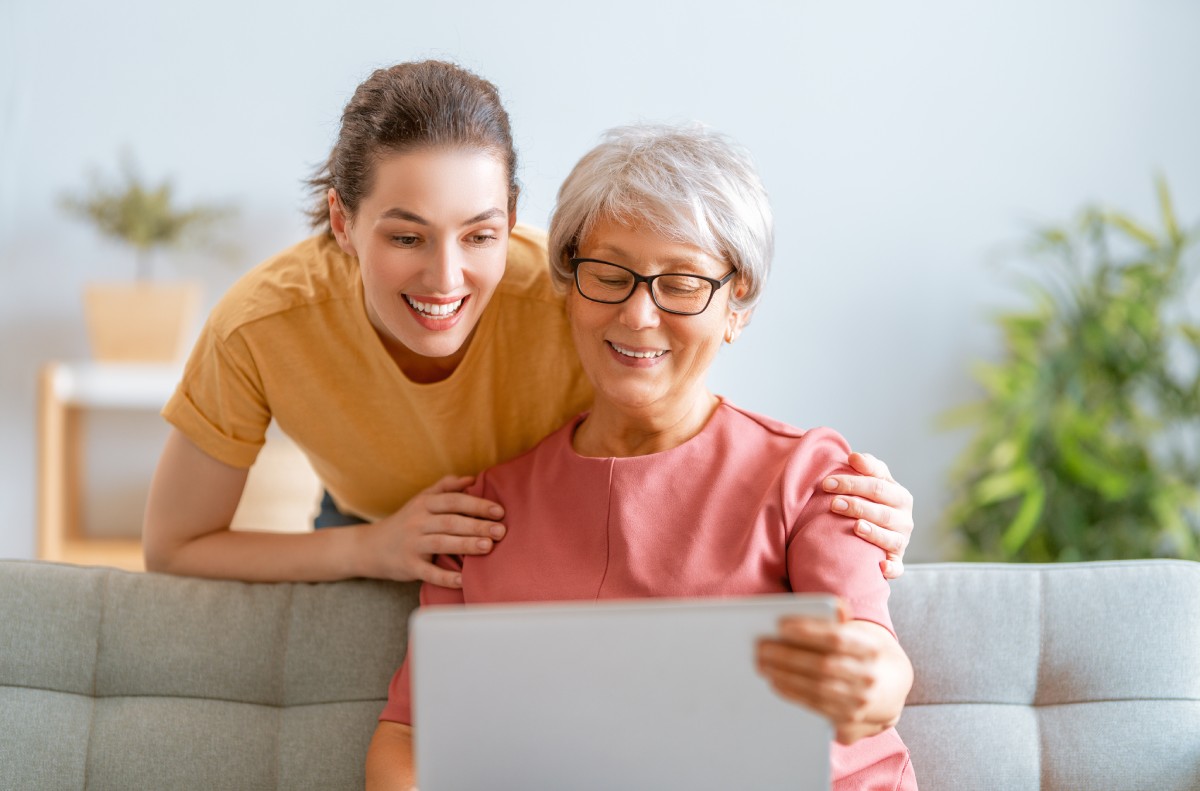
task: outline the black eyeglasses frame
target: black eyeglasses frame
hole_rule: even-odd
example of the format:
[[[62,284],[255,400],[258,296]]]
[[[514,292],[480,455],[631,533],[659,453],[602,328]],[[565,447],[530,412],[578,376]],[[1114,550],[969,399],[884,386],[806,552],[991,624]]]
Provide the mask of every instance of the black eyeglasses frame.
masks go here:
[[[717,291],[731,280],[737,273],[736,267],[723,277],[718,279],[692,273],[678,272],[668,272],[645,276],[627,267],[600,259],[580,257],[572,257],[568,262],[571,267],[577,292],[584,298],[599,304],[620,304],[628,300],[635,293],[639,283],[646,282],[653,304],[659,309],[672,315],[691,316],[702,314],[710,304]],[[694,312],[678,311],[660,305],[652,283],[660,277],[681,276],[695,278],[705,281],[711,286],[708,298],[702,308]],[[627,272],[634,277],[633,283],[628,292],[622,299],[614,301],[596,299],[585,294],[579,282],[579,265],[587,262],[598,263],[618,268]]]

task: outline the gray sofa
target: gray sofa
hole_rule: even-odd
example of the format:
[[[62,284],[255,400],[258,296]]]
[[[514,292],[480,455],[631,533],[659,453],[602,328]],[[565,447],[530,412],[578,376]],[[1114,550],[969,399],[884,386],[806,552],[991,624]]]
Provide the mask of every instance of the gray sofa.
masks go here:
[[[404,652],[407,614],[416,600],[415,586],[374,582],[257,585],[206,581],[23,561],[0,562],[0,789],[361,789],[364,757],[392,673]],[[1174,561],[1127,561],[1050,566],[940,564],[911,566],[892,591],[893,619],[916,668],[916,683],[900,726],[924,791],[1059,789],[1200,789],[1200,564]]]

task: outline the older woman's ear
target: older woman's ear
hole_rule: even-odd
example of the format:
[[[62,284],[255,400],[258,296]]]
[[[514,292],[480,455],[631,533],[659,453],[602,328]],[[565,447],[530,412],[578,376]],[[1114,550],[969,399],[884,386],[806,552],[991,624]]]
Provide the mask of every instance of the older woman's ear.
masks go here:
[[[724,339],[726,343],[731,344],[735,341],[748,321],[753,311],[753,307],[742,311],[730,311],[728,318]]]
[[[742,330],[749,321],[753,311],[753,306],[740,311],[731,309],[728,316],[724,339],[727,344],[732,344],[740,334]],[[739,277],[735,282],[731,298],[740,300],[748,292],[748,287],[743,278]]]

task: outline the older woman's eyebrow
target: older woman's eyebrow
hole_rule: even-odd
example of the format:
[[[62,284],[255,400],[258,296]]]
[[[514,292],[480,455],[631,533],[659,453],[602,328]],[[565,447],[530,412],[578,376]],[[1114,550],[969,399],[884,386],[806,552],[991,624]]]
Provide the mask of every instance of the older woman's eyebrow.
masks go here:
[[[699,264],[696,256],[679,255],[656,259],[652,262],[663,267],[689,267],[695,269],[704,268]],[[602,243],[595,248],[594,252],[599,255],[610,256],[626,261],[634,258],[621,248],[607,243]]]
[[[415,213],[399,207],[393,207],[382,213],[381,219],[399,219],[427,226],[431,224],[428,220]],[[507,212],[494,206],[468,219],[462,223],[463,227],[496,218],[507,218]]]

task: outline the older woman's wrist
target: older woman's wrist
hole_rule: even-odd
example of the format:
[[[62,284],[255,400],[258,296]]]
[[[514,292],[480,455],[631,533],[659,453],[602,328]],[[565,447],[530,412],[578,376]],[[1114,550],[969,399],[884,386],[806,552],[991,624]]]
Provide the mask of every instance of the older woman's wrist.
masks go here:
[[[894,726],[899,720],[913,683],[913,671],[911,662],[896,638],[888,631],[878,624],[866,621],[854,621],[847,625],[870,632],[879,638],[878,672],[872,687],[871,701],[863,711],[862,724],[876,728],[878,732]]]

